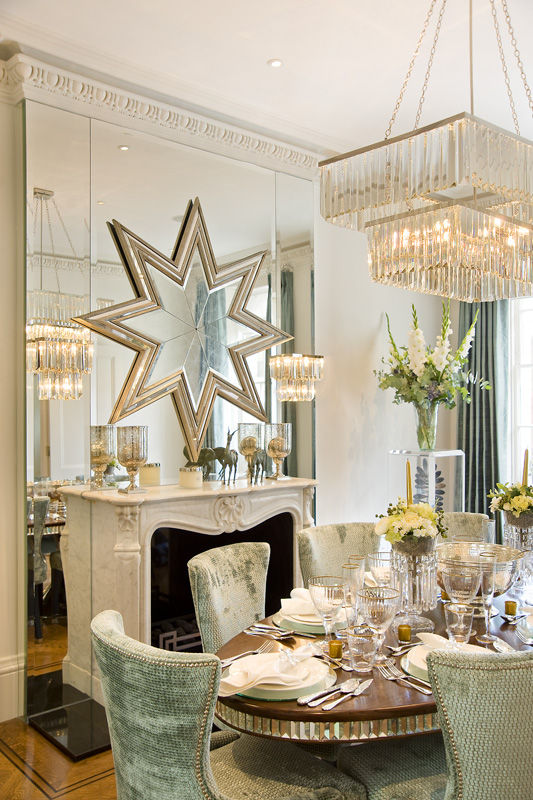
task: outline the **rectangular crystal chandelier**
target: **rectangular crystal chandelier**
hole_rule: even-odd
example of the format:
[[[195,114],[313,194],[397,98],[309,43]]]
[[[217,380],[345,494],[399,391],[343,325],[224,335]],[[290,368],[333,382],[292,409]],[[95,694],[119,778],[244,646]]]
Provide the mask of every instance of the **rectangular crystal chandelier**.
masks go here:
[[[278,383],[277,392],[279,398],[282,402],[287,401],[293,402],[306,401],[312,401],[315,396],[315,383],[323,378],[324,356],[296,354],[283,354],[273,356],[269,360],[270,372],[270,377]]]
[[[462,113],[445,120],[325,161],[321,163],[321,211],[324,218],[332,223],[368,233],[370,275],[377,282],[471,302],[533,295],[533,142],[492,125],[468,113]]]

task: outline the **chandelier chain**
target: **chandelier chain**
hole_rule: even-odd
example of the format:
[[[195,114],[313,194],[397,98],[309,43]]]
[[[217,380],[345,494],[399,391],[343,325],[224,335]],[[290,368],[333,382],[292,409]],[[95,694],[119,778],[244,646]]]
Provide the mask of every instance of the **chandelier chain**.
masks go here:
[[[389,138],[400,107],[403,99],[406,88],[411,76],[415,61],[418,55],[430,21],[437,0],[431,0],[430,6],[414,52],[413,54],[397,100],[384,137],[385,141]]]
[[[506,87],[513,120],[516,134],[520,136],[520,131],[514,100],[512,93],[508,71],[502,43],[500,31],[495,4],[495,0],[490,0],[491,10],[501,63]]]
[[[433,41],[429,57],[423,85],[416,116],[414,127],[416,129],[418,128],[430,76],[434,58],[438,42],[442,21],[447,2],[447,0],[442,0],[441,8],[439,13]]]
[[[501,0],[502,7],[506,21],[514,56],[515,56],[520,73],[525,92],[527,97],[530,109],[533,116],[533,100],[531,90],[528,83],[518,46],[513,27],[511,22],[510,15],[507,4],[507,0]]]

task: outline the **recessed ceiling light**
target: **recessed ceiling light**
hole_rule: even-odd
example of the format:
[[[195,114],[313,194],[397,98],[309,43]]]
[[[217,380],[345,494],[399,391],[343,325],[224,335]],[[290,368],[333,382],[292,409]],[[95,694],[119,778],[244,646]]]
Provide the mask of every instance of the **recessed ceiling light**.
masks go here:
[[[104,205],[104,201],[102,200],[97,200],[97,205]]]
[[[266,62],[268,66],[272,67],[273,68],[278,68],[283,66],[283,62],[281,59],[277,58],[272,58],[274,59],[270,59]]]
[[[122,151],[126,151],[129,150],[129,146],[123,144],[118,146],[118,149]]]

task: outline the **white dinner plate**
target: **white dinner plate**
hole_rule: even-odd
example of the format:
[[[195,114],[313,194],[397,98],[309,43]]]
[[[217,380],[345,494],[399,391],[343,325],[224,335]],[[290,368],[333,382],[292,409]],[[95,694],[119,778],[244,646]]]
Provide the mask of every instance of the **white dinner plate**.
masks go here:
[[[400,663],[405,672],[417,678],[428,681],[427,659],[427,655],[436,649],[427,645],[422,644],[411,649],[409,653],[405,654],[401,659]],[[483,647],[464,643],[458,646],[461,652],[467,652],[482,653],[486,655],[492,652]]]
[[[294,686],[284,687],[277,684],[270,684],[266,683],[257,685],[236,694],[245,697],[270,701],[293,700],[302,695],[317,692],[330,687],[336,682],[337,676],[327,663],[316,658],[311,657],[304,662],[307,669],[306,678]],[[242,663],[248,658],[254,658],[250,656],[238,660]],[[227,669],[221,677],[227,676]]]
[[[319,635],[325,633],[322,622],[317,623],[303,622],[290,615],[289,615],[279,610],[272,618],[274,624],[287,630],[291,630],[300,631],[304,633],[313,633]]]

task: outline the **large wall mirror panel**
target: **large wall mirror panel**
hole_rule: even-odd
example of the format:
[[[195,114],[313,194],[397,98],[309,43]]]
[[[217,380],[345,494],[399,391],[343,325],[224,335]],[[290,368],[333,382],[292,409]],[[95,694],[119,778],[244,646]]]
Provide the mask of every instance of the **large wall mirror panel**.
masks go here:
[[[89,642],[89,622],[98,605],[98,590],[90,567],[100,563],[98,539],[92,531],[73,560],[69,547],[69,529],[92,521],[69,517],[68,485],[91,480],[89,426],[107,424],[131,369],[134,352],[124,345],[70,322],[72,318],[132,300],[135,294],[107,223],[114,219],[160,253],[170,258],[190,200],[199,198],[216,263],[222,265],[265,251],[247,308],[294,338],[275,351],[313,353],[313,188],[311,182],[127,128],[26,101],[27,208],[27,376],[28,583],[28,653],[27,714],[43,730],[68,728],[70,716],[93,694],[93,661]],[[213,298],[215,324],[209,330],[172,334],[182,300],[171,280],[148,267],[149,278],[168,299],[169,313],[135,318],[135,331],[166,342],[150,378],[161,381],[169,369],[186,358],[192,396],[199,396],[209,366],[231,382],[235,377],[227,349],[247,334],[224,314],[236,290],[230,283]],[[267,419],[293,423],[293,450],[286,463],[286,473],[295,477],[314,477],[313,403],[280,403],[268,369],[269,350],[250,356],[247,364]],[[118,425],[148,425],[148,461],[158,465],[161,484],[175,484],[185,462],[185,441],[170,394],[122,419]],[[217,396],[204,443],[205,447],[222,447],[241,422],[255,422],[255,416]],[[197,277],[190,281],[188,301],[192,309],[205,300],[205,288],[196,264]],[[154,571],[169,563],[169,545],[164,532],[153,537],[159,549]],[[107,485],[118,489],[126,475],[123,467],[111,462],[105,477]],[[170,570],[156,576],[164,594],[172,594]],[[102,721],[93,705],[89,710],[91,737]],[[84,653],[72,672],[68,651],[73,648]],[[236,474],[244,480],[248,465],[240,455]],[[215,463],[205,478],[216,481],[219,467]],[[97,733],[88,750],[95,753],[99,741]],[[55,738],[72,743],[67,730]]]

